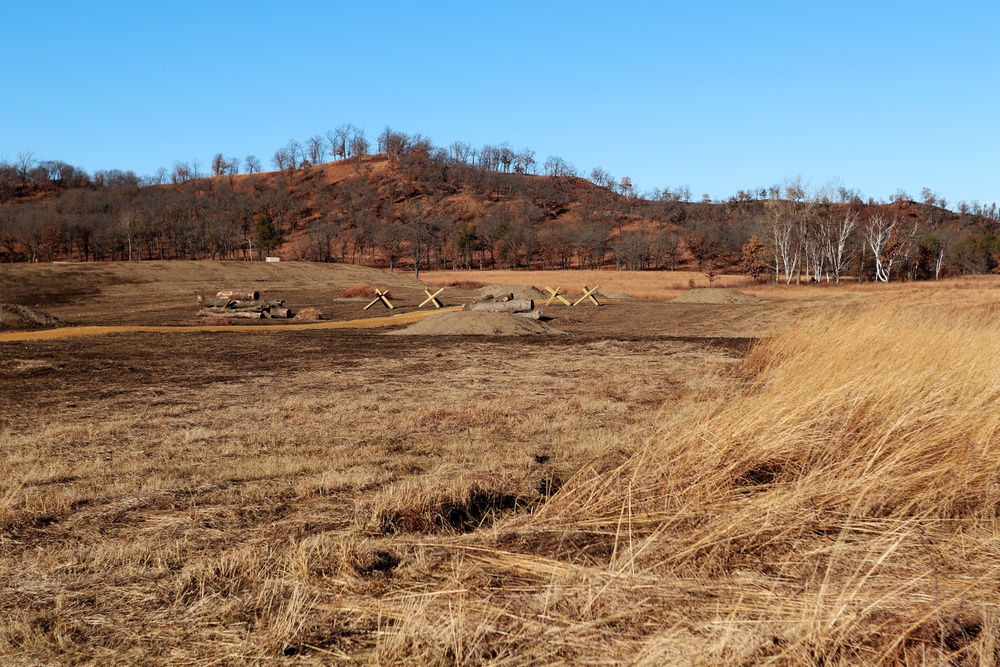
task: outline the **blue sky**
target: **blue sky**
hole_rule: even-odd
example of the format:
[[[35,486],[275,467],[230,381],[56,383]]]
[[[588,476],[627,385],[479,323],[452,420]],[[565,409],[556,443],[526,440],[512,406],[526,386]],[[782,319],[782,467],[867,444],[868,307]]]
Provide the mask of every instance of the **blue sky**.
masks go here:
[[[0,79],[0,158],[31,150],[39,159],[59,159],[92,170],[115,168],[150,174],[177,161],[198,160],[206,170],[213,155],[258,156],[266,166],[276,148],[350,122],[374,137],[385,127],[428,136],[439,146],[459,139],[476,145],[505,142],[566,159],[585,175],[597,165],[619,177],[629,175],[640,190],[687,185],[695,197],[725,198],[742,188],[768,186],[798,175],[816,189],[832,178],[871,197],[887,198],[901,188],[914,197],[927,185],[951,201],[999,201],[997,159],[1000,149],[998,102],[1000,2],[501,2],[172,2],[30,3],[1,0],[0,36],[9,63]]]

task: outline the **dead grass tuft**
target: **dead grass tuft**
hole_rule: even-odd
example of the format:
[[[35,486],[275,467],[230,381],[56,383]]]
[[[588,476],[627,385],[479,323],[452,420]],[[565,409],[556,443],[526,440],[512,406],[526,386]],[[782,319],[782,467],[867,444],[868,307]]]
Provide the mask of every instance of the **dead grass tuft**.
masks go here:
[[[340,294],[341,298],[372,298],[376,288],[369,284],[353,284],[344,289]]]
[[[443,531],[465,533],[490,525],[505,514],[525,510],[538,502],[538,496],[519,492],[519,487],[512,479],[499,476],[482,477],[451,469],[443,470],[414,482],[394,485],[376,495],[370,505],[363,507],[357,523],[360,529],[381,534],[438,532]]]
[[[294,319],[301,321],[317,321],[322,319],[322,313],[317,308],[311,307],[307,307],[300,310],[295,314]]]

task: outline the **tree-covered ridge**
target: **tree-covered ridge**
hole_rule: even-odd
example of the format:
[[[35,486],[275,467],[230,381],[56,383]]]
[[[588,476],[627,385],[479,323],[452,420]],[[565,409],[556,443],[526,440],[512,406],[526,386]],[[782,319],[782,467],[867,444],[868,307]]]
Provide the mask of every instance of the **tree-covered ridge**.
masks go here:
[[[632,270],[690,268],[711,274],[736,270],[782,282],[837,280],[846,276],[875,280],[936,278],[946,274],[991,272],[1000,266],[1000,226],[996,207],[960,202],[954,211],[928,187],[918,203],[900,191],[888,202],[865,201],[859,192],[837,185],[810,192],[796,179],[772,187],[742,190],[725,201],[694,200],[686,187],[637,193],[628,177],[617,178],[597,166],[585,180],[564,160],[552,155],[539,164],[532,149],[513,150],[506,144],[476,148],[458,141],[443,149],[424,137],[385,129],[371,146],[363,131],[348,125],[301,142],[293,141],[275,151],[268,173],[254,155],[240,159],[216,154],[206,175],[198,162],[179,162],[146,178],[119,169],[92,173],[59,161],[40,161],[28,152],[0,162],[0,261],[199,259],[252,259],[275,252],[289,259],[348,262],[418,271],[427,268],[615,268]]]

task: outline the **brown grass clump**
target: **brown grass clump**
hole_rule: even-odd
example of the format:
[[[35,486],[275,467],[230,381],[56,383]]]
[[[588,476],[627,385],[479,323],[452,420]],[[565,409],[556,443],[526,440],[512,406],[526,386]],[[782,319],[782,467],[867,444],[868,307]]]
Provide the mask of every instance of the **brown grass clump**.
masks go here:
[[[376,288],[368,284],[353,284],[344,289],[340,294],[341,298],[369,298],[373,297]]]
[[[486,285],[482,282],[471,280],[452,280],[444,286],[465,289],[478,289],[483,287]]]
[[[317,308],[311,307],[307,307],[300,310],[295,314],[294,319],[301,321],[317,321],[322,319],[322,313]]]

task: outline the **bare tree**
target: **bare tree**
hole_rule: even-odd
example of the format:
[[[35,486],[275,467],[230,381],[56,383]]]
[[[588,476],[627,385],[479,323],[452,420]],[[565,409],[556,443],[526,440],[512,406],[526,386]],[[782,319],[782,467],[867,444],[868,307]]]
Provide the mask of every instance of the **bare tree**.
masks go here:
[[[369,154],[370,144],[368,140],[365,136],[364,130],[360,129],[357,129],[351,138],[349,144],[348,152],[351,157],[361,157]]]
[[[790,210],[776,201],[774,206],[768,212],[767,220],[771,246],[775,261],[774,267],[776,276],[784,276],[786,284],[790,284],[798,269],[801,245],[799,241],[798,226]]]
[[[190,166],[187,162],[175,161],[173,167],[171,174],[171,182],[176,184],[186,182],[192,178],[192,171]]]
[[[838,284],[851,257],[848,251],[848,244],[852,234],[858,223],[858,216],[850,212],[842,216],[832,216],[827,219],[827,229],[825,235],[827,257],[834,282]]]
[[[550,176],[559,177],[568,177],[576,175],[576,171],[574,166],[559,156],[549,156],[546,160],[543,166],[546,174]]]
[[[516,155],[506,142],[499,147],[498,160],[504,172],[509,173],[514,162]]]
[[[329,146],[330,153],[334,160],[345,158],[346,142],[341,136],[339,127],[337,130],[329,130],[325,133]]]
[[[261,163],[259,159],[255,156],[251,154],[246,157],[244,161],[247,173],[251,174],[255,173],[259,173],[261,170]]]
[[[864,227],[864,235],[866,244],[872,253],[875,265],[875,277],[878,282],[889,282],[893,266],[901,259],[906,257],[917,230],[916,224],[910,229],[904,229],[902,221],[898,218],[888,218],[882,213],[877,213],[869,217]]]
[[[320,164],[324,161],[327,149],[327,144],[323,137],[319,135],[315,135],[306,141],[306,151],[309,161],[314,165]]]
[[[37,163],[34,152],[25,151],[20,153],[19,151],[16,166],[17,174],[22,184],[26,183],[28,179],[28,174]]]
[[[228,171],[228,162],[221,153],[217,153],[213,158],[211,166],[213,176],[219,177]]]
[[[528,173],[533,174],[537,173],[537,163],[535,157],[535,151],[529,148],[523,148],[515,157],[515,165],[514,172],[524,174]]]
[[[924,204],[932,206],[938,204],[938,195],[929,187],[923,187],[921,190],[921,198]]]
[[[271,163],[277,171],[282,171],[289,168],[289,165],[293,162],[286,148],[278,148],[272,157]]]
[[[285,150],[289,159],[288,170],[294,172],[305,158],[305,153],[301,144],[296,139],[291,139],[286,146]]]
[[[591,170],[590,179],[594,184],[604,188],[610,189],[614,188],[616,181],[615,177],[601,167],[599,166]]]
[[[456,162],[468,163],[471,155],[472,149],[471,145],[465,142],[455,141],[449,147],[449,149],[452,159]]]

